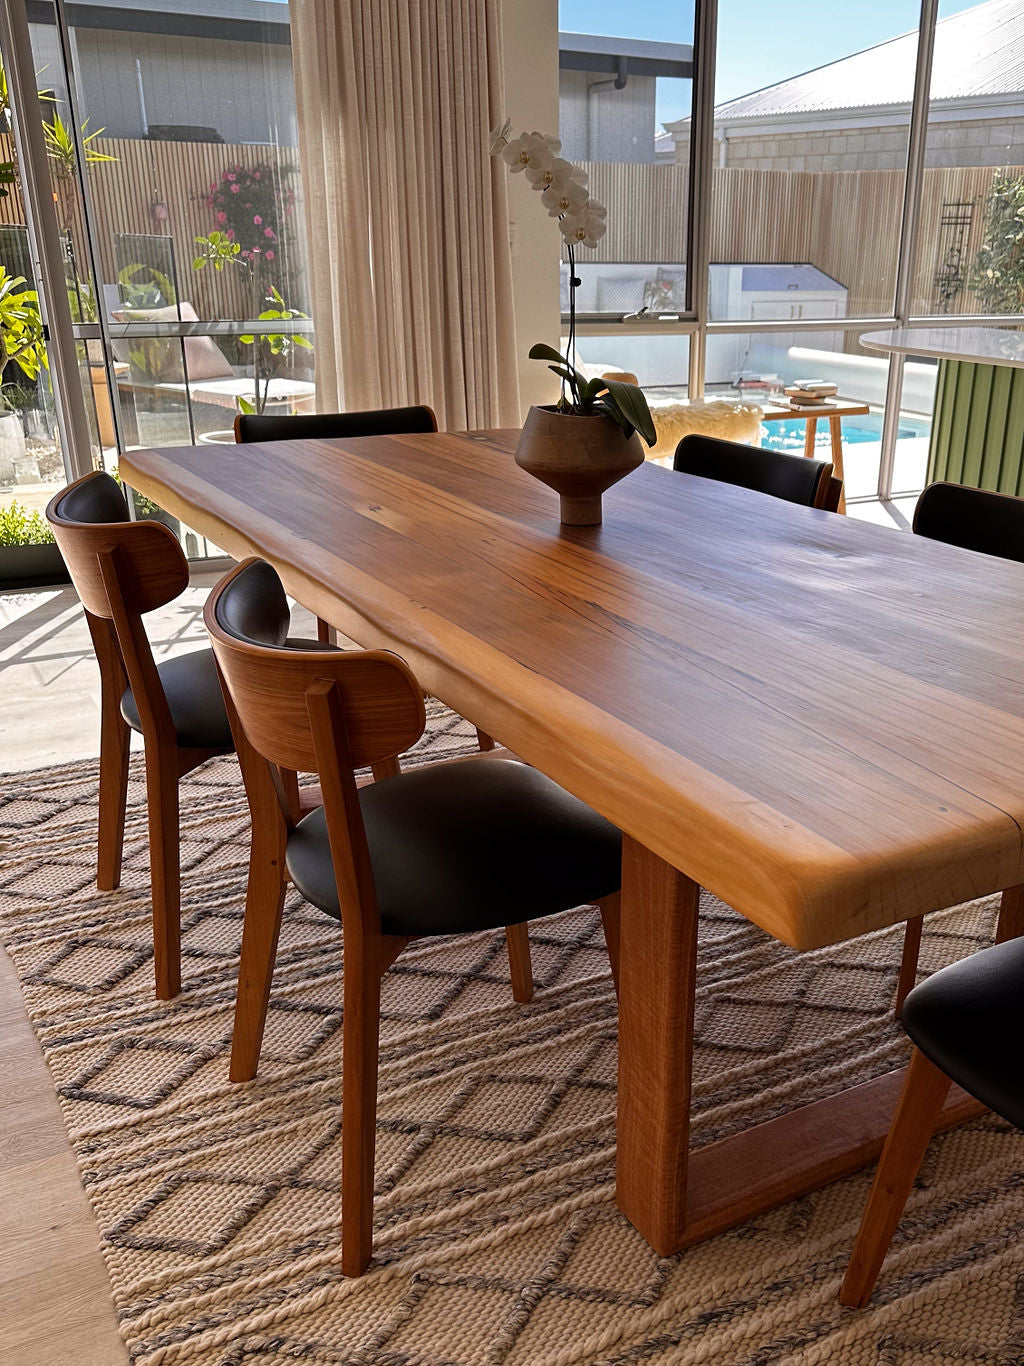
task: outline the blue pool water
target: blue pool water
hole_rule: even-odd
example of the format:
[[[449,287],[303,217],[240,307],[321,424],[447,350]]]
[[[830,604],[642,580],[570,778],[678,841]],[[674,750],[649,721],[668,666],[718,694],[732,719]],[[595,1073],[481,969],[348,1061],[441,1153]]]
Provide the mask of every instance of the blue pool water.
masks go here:
[[[803,451],[805,438],[805,420],[795,419],[764,424],[761,446],[773,449]],[[844,445],[881,441],[882,415],[871,414],[853,419],[843,419],[841,425]],[[903,418],[899,424],[897,439],[928,437],[929,425],[926,420]],[[819,420],[815,443],[829,444],[829,427],[827,421]]]

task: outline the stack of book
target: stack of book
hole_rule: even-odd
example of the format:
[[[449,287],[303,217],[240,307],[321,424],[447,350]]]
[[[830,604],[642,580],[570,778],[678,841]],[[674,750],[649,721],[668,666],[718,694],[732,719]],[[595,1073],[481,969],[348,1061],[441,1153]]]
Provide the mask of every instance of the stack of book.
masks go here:
[[[784,392],[792,406],[816,406],[821,405],[837,394],[837,384],[819,380],[798,381],[793,385],[785,388]]]

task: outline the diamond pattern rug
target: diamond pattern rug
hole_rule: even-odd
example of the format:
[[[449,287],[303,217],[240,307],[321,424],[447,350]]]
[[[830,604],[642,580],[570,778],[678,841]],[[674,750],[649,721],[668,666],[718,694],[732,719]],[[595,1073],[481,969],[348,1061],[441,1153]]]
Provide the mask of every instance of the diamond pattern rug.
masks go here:
[[[94,888],[96,766],[87,762],[5,779],[0,790],[0,919],[97,1219],[122,1332],[133,1362],[158,1366],[555,1366],[682,1363],[889,1366],[1019,1363],[1024,1359],[1024,1140],[989,1116],[934,1141],[869,1311],[844,1311],[835,1299],[871,1173],[841,1182],[670,1259],[657,1258],[616,1210],[613,1198],[616,1014],[597,913],[589,907],[532,926],[537,999],[525,1008],[512,1002],[502,933],[414,944],[386,975],[383,1005],[374,1262],[361,1280],[344,1280],[339,1267],[340,1022],[343,954],[339,927],[289,894],[260,1075],[241,1087],[226,1081],[235,967],[242,920],[248,822],[235,763],[213,760],[182,784],[183,994],[171,1004],[153,1000],[144,794],[141,765],[133,761],[123,887],[103,895]],[[700,947],[694,1141],[702,1144],[898,1065],[906,1046],[890,1015],[900,946],[895,930],[801,956],[776,943],[712,897],[704,896]],[[990,942],[996,902],[991,898],[930,919],[923,962],[930,969]],[[415,760],[447,757],[474,747],[470,727],[435,703]]]

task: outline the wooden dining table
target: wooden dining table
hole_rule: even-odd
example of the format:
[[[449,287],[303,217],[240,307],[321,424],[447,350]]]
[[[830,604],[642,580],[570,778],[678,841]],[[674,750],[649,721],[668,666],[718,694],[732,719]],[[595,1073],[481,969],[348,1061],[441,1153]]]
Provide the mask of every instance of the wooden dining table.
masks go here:
[[[619,1206],[657,1252],[666,1255],[868,1163],[879,1152],[902,1077],[895,1071],[690,1152],[689,1131],[699,890],[706,887],[769,934],[800,951],[828,945],[1024,881],[1024,566],[646,464],[605,495],[602,526],[561,527],[556,496],[513,462],[517,433],[495,431],[132,451],[120,458],[124,480],[236,557],[258,554],[276,566],[290,595],[362,645],[394,649],[410,663],[425,688],[614,822],[623,832],[616,1191]],[[976,1103],[954,1091],[942,1118],[948,1125],[976,1111]]]

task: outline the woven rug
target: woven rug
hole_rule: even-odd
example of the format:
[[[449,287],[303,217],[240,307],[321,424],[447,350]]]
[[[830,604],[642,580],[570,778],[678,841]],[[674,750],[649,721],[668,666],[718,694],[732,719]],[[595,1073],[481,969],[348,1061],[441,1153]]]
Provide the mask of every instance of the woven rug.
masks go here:
[[[2,924],[98,1223],[122,1332],[133,1362],[224,1366],[569,1366],[576,1363],[841,1363],[845,1366],[943,1366],[1024,1361],[1024,1257],[1016,1245],[1024,1220],[1024,1142],[1002,1122],[986,1117],[934,1141],[869,1311],[842,1310],[835,1297],[868,1186],[869,1173],[841,1182],[670,1259],[659,1259],[616,1211],[613,1199],[616,1015],[597,914],[586,908],[532,927],[537,996],[529,1007],[512,1003],[501,933],[413,945],[384,979],[374,1263],[361,1280],[345,1281],[339,1269],[339,1155],[342,944],[337,926],[289,895],[260,1076],[242,1087],[226,1081],[235,965],[241,927],[248,821],[234,760],[214,760],[182,784],[183,995],[166,1005],[153,1000],[142,768],[133,760],[123,888],[103,895],[94,888],[95,763],[6,778],[0,808]],[[897,1065],[906,1047],[890,1015],[900,943],[894,931],[800,956],[777,944],[713,898],[704,897],[699,977],[694,1141],[702,1144]],[[923,959],[930,968],[990,941],[992,899],[932,918]],[[442,757],[473,747],[471,729],[436,705],[417,757]]]

